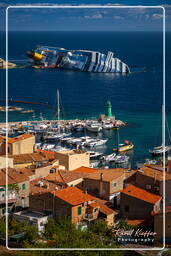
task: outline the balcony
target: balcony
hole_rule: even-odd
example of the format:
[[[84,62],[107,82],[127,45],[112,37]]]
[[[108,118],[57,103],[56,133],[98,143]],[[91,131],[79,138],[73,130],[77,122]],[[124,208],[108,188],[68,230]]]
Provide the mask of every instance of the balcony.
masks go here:
[[[84,219],[90,221],[94,219],[94,217],[92,213],[86,213],[84,217]]]
[[[16,202],[17,201],[19,196],[17,192],[15,191],[17,190],[8,190],[8,203]],[[1,203],[6,203],[6,192],[4,188],[4,191],[1,191],[0,196],[0,203],[3,204]]]

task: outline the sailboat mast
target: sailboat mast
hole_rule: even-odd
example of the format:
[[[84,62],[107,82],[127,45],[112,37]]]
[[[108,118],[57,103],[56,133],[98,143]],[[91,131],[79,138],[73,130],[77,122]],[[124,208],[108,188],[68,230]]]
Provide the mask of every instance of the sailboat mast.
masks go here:
[[[119,151],[119,139],[120,141],[119,136],[119,129],[117,129],[117,154]]]
[[[59,122],[60,115],[60,111],[59,98],[59,90],[57,88],[57,119]]]

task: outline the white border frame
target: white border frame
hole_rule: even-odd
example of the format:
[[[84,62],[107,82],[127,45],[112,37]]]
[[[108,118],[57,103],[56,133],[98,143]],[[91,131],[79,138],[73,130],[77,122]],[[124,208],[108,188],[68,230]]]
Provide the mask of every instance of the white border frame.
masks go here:
[[[143,8],[150,9],[163,9],[163,32],[162,30],[163,36],[163,93],[162,116],[162,142],[165,147],[165,8],[162,6],[124,6],[94,5],[77,6],[69,5],[51,5],[47,6],[39,5],[22,5],[20,6],[8,6],[6,9],[6,127],[7,129],[6,134],[6,138],[8,138],[8,63],[8,10],[11,9],[42,8],[46,8],[73,9],[78,8],[83,9],[81,8],[94,9],[106,9],[121,8],[126,9],[130,8],[135,9],[139,9]],[[145,248],[12,248],[8,247],[8,214],[6,214],[6,248],[9,250],[23,251],[22,250],[30,251],[34,250],[39,251],[41,250],[46,251],[73,251],[77,250],[98,251],[123,251],[127,250],[131,251],[140,250],[140,251],[161,250],[165,249],[165,171],[163,171],[163,227],[163,247]],[[6,212],[8,212],[8,169],[8,139],[6,139]],[[163,154],[163,168],[165,168],[165,154]]]

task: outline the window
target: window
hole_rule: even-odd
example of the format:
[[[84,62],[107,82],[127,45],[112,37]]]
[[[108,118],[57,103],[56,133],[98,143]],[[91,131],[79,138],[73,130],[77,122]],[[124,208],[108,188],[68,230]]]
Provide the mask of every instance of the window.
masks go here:
[[[113,185],[113,187],[117,187],[117,182],[114,182]]]
[[[78,215],[81,215],[82,209],[82,207],[80,206],[76,209],[78,209]]]
[[[21,200],[22,208],[26,208],[26,199],[24,198]]]
[[[26,189],[26,185],[24,184],[22,184],[22,190],[25,190]]]
[[[129,206],[127,204],[125,207],[125,212],[129,212]]]

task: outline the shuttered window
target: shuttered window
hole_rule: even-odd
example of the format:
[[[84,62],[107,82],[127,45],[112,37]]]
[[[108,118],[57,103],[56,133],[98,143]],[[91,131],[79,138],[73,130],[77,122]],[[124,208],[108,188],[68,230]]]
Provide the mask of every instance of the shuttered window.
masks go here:
[[[76,209],[78,209],[78,215],[81,215],[82,209],[82,207],[80,206]]]

